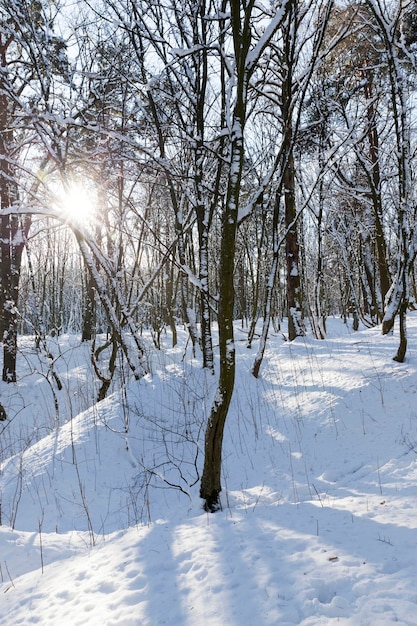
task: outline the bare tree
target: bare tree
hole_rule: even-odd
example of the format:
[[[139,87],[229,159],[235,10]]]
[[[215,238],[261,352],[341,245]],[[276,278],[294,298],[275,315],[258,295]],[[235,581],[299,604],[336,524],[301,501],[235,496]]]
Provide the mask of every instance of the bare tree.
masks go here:
[[[316,65],[320,60],[320,51],[333,2],[307,5],[297,2],[291,2],[284,20],[280,28],[280,38],[272,45],[278,61],[270,70],[270,75],[265,78],[267,96],[274,106],[280,111],[281,141],[278,157],[277,180],[273,213],[273,252],[272,263],[267,283],[263,321],[263,329],[252,371],[254,377],[258,376],[266,345],[271,316],[271,305],[278,266],[279,251],[281,244],[285,241],[287,311],[288,319],[288,339],[292,340],[304,334],[305,330],[302,318],[301,281],[297,224],[300,212],[296,205],[296,188],[294,152],[299,130],[303,103]],[[302,51],[307,45],[311,47],[307,66],[301,68]],[[280,236],[279,229],[280,225],[279,214],[283,195],[284,234]],[[311,28],[315,28],[315,35],[312,40]]]
[[[206,510],[215,511],[220,505],[222,448],[224,427],[233,393],[235,373],[235,352],[233,327],[234,311],[234,276],[236,233],[238,224],[242,176],[244,168],[245,145],[244,141],[245,129],[248,119],[248,104],[250,92],[250,83],[257,69],[263,54],[280,27],[284,19],[290,3],[285,1],[279,8],[274,7],[269,15],[262,15],[267,21],[262,35],[258,38],[255,23],[261,17],[260,11],[252,1],[246,3],[239,0],[232,0],[221,7],[221,15],[227,15],[226,9],[230,9],[230,35],[233,43],[232,54],[227,54],[225,48],[220,51],[222,55],[221,61],[231,68],[227,75],[234,88],[234,98],[232,103],[228,97],[222,103],[228,131],[228,168],[225,174],[226,192],[221,224],[221,242],[219,272],[219,301],[218,316],[220,359],[220,367],[217,391],[208,421],[205,436],[205,457],[200,489],[200,494],[204,501]],[[227,24],[222,20],[220,24],[223,28]],[[229,90],[223,87],[224,95]]]
[[[68,79],[64,40],[52,34],[55,15],[48,13],[42,2],[24,2],[20,0],[11,0],[0,5],[0,18],[2,25],[0,33],[0,265],[0,332],[2,337],[4,357],[2,379],[7,382],[14,382],[16,378],[17,330],[17,304],[22,254],[30,226],[30,216],[17,214],[22,204],[30,201],[30,195],[39,185],[39,180],[25,173],[25,182],[22,174],[23,164],[20,158],[23,146],[27,155],[30,144],[37,144],[46,162],[52,157],[53,149],[47,121],[52,111],[54,100],[53,77],[59,75],[64,81]]]
[[[407,105],[408,88],[406,66],[414,62],[405,45],[405,39],[402,34],[402,23],[407,3],[402,1],[392,7],[378,0],[367,0],[367,4],[378,26],[379,32],[384,45],[390,85],[390,102],[395,135],[397,170],[396,174],[397,190],[398,249],[396,274],[387,298],[387,303],[381,331],[386,334],[393,326],[395,317],[398,313],[400,317],[400,341],[395,360],[402,362],[405,357],[407,347],[406,316],[410,298],[410,287],[409,282],[412,265],[417,254],[415,220],[417,206],[415,202],[410,130],[411,126],[410,111]]]

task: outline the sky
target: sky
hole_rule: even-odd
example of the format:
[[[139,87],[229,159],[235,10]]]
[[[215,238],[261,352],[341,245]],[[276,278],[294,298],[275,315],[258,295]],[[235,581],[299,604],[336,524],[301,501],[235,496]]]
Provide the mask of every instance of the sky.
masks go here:
[[[107,399],[95,405],[97,388],[89,361],[89,346],[72,334],[47,340],[53,361],[34,349],[33,337],[20,339],[17,385],[1,383],[0,394],[9,419],[0,423],[0,626],[26,625],[175,626],[313,626],[335,624],[354,626],[417,625],[417,313],[409,313],[409,351],[404,364],[394,362],[399,332],[383,337],[379,328],[354,330],[339,319],[328,319],[328,337],[323,341],[314,340],[310,334],[289,344],[281,332],[271,334],[259,380],[249,374],[257,346],[246,349],[246,330],[236,323],[237,365],[236,386],[225,430],[222,481],[222,510],[213,514],[204,512],[198,491],[203,460],[204,426],[215,391],[216,377],[204,371],[188,350],[186,334],[180,329],[178,347],[172,348],[169,334],[163,337],[162,351],[151,350],[152,373],[121,388],[130,373],[121,366]],[[59,392],[50,369],[60,378],[63,389]]]

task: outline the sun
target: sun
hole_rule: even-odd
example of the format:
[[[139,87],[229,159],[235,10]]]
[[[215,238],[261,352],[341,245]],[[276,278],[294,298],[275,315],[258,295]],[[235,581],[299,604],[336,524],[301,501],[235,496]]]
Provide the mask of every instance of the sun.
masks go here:
[[[79,183],[70,183],[60,196],[59,204],[59,208],[65,220],[79,226],[86,226],[91,223],[95,216],[96,208],[96,202],[93,190]]]

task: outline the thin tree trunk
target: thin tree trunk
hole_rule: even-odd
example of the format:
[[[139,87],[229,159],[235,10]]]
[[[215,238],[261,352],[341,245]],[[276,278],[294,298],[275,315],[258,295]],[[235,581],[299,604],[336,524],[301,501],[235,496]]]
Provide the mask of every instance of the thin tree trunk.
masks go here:
[[[287,302],[288,324],[288,337],[290,341],[305,334],[305,329],[302,317],[301,292],[301,284],[299,268],[299,249],[296,218],[295,193],[295,184],[294,161],[292,151],[288,159],[288,164],[284,176],[284,196],[286,235],[286,256],[287,278]]]
[[[292,2],[290,7],[284,32],[283,63],[284,76],[282,82],[282,103],[281,107],[283,122],[283,152],[285,156],[283,175],[284,207],[284,216],[286,232],[285,248],[286,260],[286,277],[287,285],[286,289],[287,301],[288,329],[288,337],[290,341],[305,334],[301,304],[301,283],[299,267],[299,248],[297,228],[297,219],[295,195],[295,169],[293,149],[294,135],[293,123],[294,103],[296,96],[296,90],[293,79],[296,61],[295,52],[295,44],[299,6],[297,2]]]
[[[383,228],[382,200],[381,193],[381,180],[379,160],[379,138],[376,120],[376,115],[373,91],[373,84],[372,82],[373,72],[367,72],[364,88],[365,92],[365,97],[368,103],[367,109],[368,127],[369,156],[371,161],[372,169],[372,200],[378,267],[379,280],[381,295],[381,304],[383,308],[377,312],[381,318],[384,311],[385,299],[390,287],[390,280],[387,256],[385,236]]]
[[[19,281],[21,266],[21,261],[24,244],[23,234],[17,217],[13,216],[0,217],[0,253],[1,259],[0,263],[1,305],[0,317],[1,321],[0,325],[3,344],[3,364],[2,381],[7,382],[16,382],[17,333],[18,315],[17,307],[19,290]]]
[[[369,1],[368,5],[376,20],[385,46],[386,57],[389,76],[392,112],[392,117],[395,131],[398,174],[398,238],[397,277],[387,295],[388,304],[386,308],[382,325],[383,334],[389,332],[393,326],[396,314],[400,312],[400,344],[395,360],[404,361],[407,346],[405,318],[409,299],[409,276],[416,252],[415,245],[415,223],[416,215],[414,192],[414,184],[411,168],[411,158],[410,131],[411,123],[407,98],[408,94],[408,86],[405,80],[405,72],[401,65],[398,49],[397,30],[392,28],[396,18],[400,20],[403,9],[402,2],[394,10],[394,14],[388,14],[381,4]]]
[[[228,119],[229,136],[230,141],[227,182],[224,209],[221,222],[221,239],[219,273],[219,302],[218,319],[220,364],[217,391],[212,406],[205,433],[205,455],[200,487],[200,495],[204,500],[205,510],[214,511],[220,508],[222,450],[224,427],[234,389],[235,371],[235,346],[233,328],[234,306],[234,269],[238,213],[244,156],[244,135],[249,79],[258,66],[259,58],[268,43],[280,26],[290,3],[284,1],[270,21],[271,29],[266,26],[265,34],[255,47],[251,49],[252,37],[252,11],[256,4],[252,2],[246,4],[238,0],[230,0],[230,18],[235,66],[235,75],[232,79],[234,90],[234,101],[233,112],[229,108],[230,100],[225,88],[226,83],[222,81],[222,111]],[[225,20],[219,19],[219,29],[223,38]],[[226,60],[226,52],[220,39],[220,50]],[[231,66],[230,51],[227,51],[227,66]],[[222,14],[227,13],[227,5],[225,1]],[[225,60],[222,65],[225,77]]]
[[[1,215],[1,211],[16,207],[18,200],[18,194],[13,161],[13,146],[14,138],[13,131],[10,127],[10,106],[4,84],[4,77],[7,73],[7,51],[14,38],[3,40],[3,35],[0,34],[0,108],[0,338],[3,342],[3,364],[2,381],[7,382],[16,382],[17,328],[18,324],[17,315],[17,310],[22,253],[30,226],[30,218],[13,215]]]
[[[230,4],[237,78],[236,95],[232,123],[233,132],[230,137],[230,161],[225,204],[221,224],[221,240],[219,274],[219,296],[218,319],[220,364],[217,390],[208,421],[205,434],[204,464],[200,487],[200,496],[204,501],[204,509],[213,512],[220,508],[222,452],[224,427],[234,389],[235,371],[235,348],[233,327],[234,309],[234,270],[237,222],[244,155],[244,142],[243,135],[246,118],[246,106],[248,74],[245,64],[251,41],[249,15],[245,16],[243,25],[239,0],[232,0]]]
[[[243,158],[243,135],[244,105],[242,101],[238,110],[234,120],[234,126],[236,134],[231,150],[231,173],[226,204],[222,221],[222,234],[220,256],[219,279],[219,301],[218,318],[219,340],[220,366],[217,392],[208,421],[205,436],[205,452],[204,465],[200,488],[200,496],[205,500],[205,509],[213,512],[220,507],[219,496],[221,489],[221,475],[222,451],[224,427],[234,387],[235,373],[235,351],[233,327],[234,301],[234,269],[238,203],[239,199]]]
[[[262,282],[262,263],[264,242],[266,233],[266,218],[267,214],[262,205],[261,224],[260,234],[257,245],[256,258],[256,272],[251,271],[252,289],[252,305],[251,320],[248,335],[247,348],[251,349],[259,314],[260,286]],[[251,263],[249,245],[246,243],[246,249],[249,259],[249,263]]]
[[[272,230],[273,244],[273,255],[272,262],[266,287],[262,330],[257,352],[252,369],[252,374],[256,379],[259,375],[260,368],[263,360],[266,347],[272,311],[272,303],[278,266],[279,254],[278,227],[279,208],[281,191],[281,186],[275,196]]]
[[[175,319],[174,312],[174,308],[176,297],[175,281],[174,272],[174,264],[172,263],[168,265],[168,269],[167,271],[168,277],[166,281],[166,296],[165,319],[171,330],[172,338],[172,347],[175,347],[177,344],[177,332]]]
[[[196,105],[195,110],[195,125],[196,129],[195,138],[194,164],[195,172],[196,212],[199,242],[199,263],[201,344],[203,359],[203,367],[214,371],[214,359],[211,329],[211,318],[209,280],[209,234],[212,218],[212,212],[206,199],[207,193],[204,184],[204,168],[206,164],[205,153],[205,134],[206,124],[205,109],[208,78],[206,2],[202,1],[197,4],[197,11],[193,41],[196,48],[201,47],[198,55],[194,56],[195,62]]]
[[[317,254],[316,277],[314,288],[314,311],[315,323],[314,325],[316,338],[322,340],[326,337],[326,326],[325,315],[323,314],[321,305],[322,299],[323,265],[322,240],[322,230],[323,210],[322,193],[320,189],[320,204],[317,227]]]
[[[82,342],[89,341],[93,338],[95,331],[95,314],[96,310],[95,301],[95,293],[94,282],[89,272],[85,270],[84,306],[82,322]]]
[[[393,357],[393,360],[399,362],[404,362],[407,349],[407,333],[406,324],[407,306],[407,302],[405,298],[404,298],[400,307],[399,312],[400,339],[400,341],[396,356]]]

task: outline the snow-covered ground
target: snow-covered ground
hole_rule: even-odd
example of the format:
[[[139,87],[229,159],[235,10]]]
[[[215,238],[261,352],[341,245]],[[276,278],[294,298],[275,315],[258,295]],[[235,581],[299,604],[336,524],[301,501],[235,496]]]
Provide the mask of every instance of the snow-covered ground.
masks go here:
[[[49,357],[34,350],[32,339],[22,338],[17,385],[0,385],[1,399],[10,419],[0,423],[0,625],[82,626],[195,626],[384,625],[392,624],[417,625],[417,314],[408,316],[409,350],[405,364],[393,362],[398,336],[381,337],[379,328],[352,333],[340,320],[329,320],[328,338],[320,343],[309,336],[289,344],[281,335],[271,336],[259,380],[249,374],[255,351],[245,348],[245,333],[237,324],[238,368],[235,393],[225,432],[222,511],[212,515],[203,512],[198,494],[205,420],[215,388],[215,378],[202,370],[186,351],[186,336],[180,333],[181,345],[172,349],[167,336],[163,351],[152,354],[152,374],[117,391],[129,374],[120,370],[111,395],[98,405],[93,403],[97,389],[89,362],[89,347],[71,335],[48,341]]]

